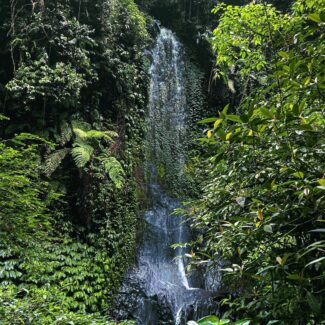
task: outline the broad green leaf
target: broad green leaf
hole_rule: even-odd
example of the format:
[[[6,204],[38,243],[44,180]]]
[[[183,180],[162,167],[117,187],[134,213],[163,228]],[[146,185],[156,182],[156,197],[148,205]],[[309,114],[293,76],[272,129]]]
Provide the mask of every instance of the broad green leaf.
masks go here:
[[[261,116],[268,118],[271,118],[269,119],[273,118],[273,116],[271,112],[267,109],[263,107],[262,106],[259,110]]]
[[[214,129],[217,129],[220,125],[222,123],[222,119],[217,119],[214,124]]]
[[[229,114],[231,115],[226,115],[226,119],[231,121],[239,123],[243,123],[240,117],[241,116],[233,115]]]
[[[229,323],[232,322],[228,319],[221,319],[217,325],[231,324]]]
[[[319,179],[318,181],[321,186],[325,186],[325,179]]]
[[[203,318],[198,321],[198,324],[201,325],[216,325],[220,324],[219,321],[220,321],[218,317],[213,315],[212,316],[208,316]]]
[[[288,53],[283,51],[279,51],[278,54],[280,56],[283,58],[289,58],[289,54]]]
[[[306,86],[310,83],[311,79],[311,77],[310,76],[306,77],[306,78],[303,82],[304,85]]]
[[[298,178],[303,179],[304,177],[304,173],[300,171],[298,172],[296,172],[292,175]]]
[[[319,14],[317,13],[313,13],[309,15],[308,14],[308,18],[313,21],[317,23],[321,23],[322,21],[322,20]]]
[[[231,139],[232,135],[231,131],[230,133],[227,133],[226,135],[226,139],[227,141]]]
[[[222,112],[222,113],[226,115],[228,111],[230,104],[227,104],[224,108]]]
[[[212,118],[207,118],[199,121],[198,123],[200,124],[204,124],[211,123],[215,122],[217,119],[216,117],[210,117]]]
[[[325,22],[325,11],[322,11],[320,14],[320,18],[322,22]]]
[[[239,320],[233,323],[233,325],[249,325],[251,322],[251,320],[247,319],[242,319],[244,320]]]

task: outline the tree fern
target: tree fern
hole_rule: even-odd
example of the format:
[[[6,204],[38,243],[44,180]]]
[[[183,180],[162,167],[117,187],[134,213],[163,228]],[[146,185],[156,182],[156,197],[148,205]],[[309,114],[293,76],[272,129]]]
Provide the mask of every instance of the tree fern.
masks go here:
[[[90,160],[93,154],[94,150],[94,148],[90,145],[86,143],[81,141],[76,141],[78,142],[75,142],[74,146],[71,151],[72,156],[77,167],[79,168],[83,168]]]
[[[123,187],[125,179],[124,178],[124,174],[125,176],[124,170],[120,162],[114,157],[104,154],[98,157],[98,158],[102,163],[106,173],[108,174],[110,178],[113,182],[115,186],[119,189]]]
[[[57,150],[47,156],[45,160],[44,171],[45,175],[49,177],[54,173],[57,168],[58,168],[62,161],[71,150],[70,148],[62,148],[64,149]]]
[[[75,137],[72,149],[66,148],[55,151],[46,157],[44,171],[47,176],[50,176],[58,167],[67,154],[71,153],[75,163],[78,168],[84,168],[92,158],[95,148],[100,148],[100,141],[91,141],[95,139],[100,140],[113,141],[113,138],[118,137],[117,133],[113,131],[106,131],[92,130],[89,123],[79,120],[72,120],[71,125],[65,121],[60,125],[61,134],[57,139],[62,146],[69,143],[74,133]],[[116,187],[121,188],[124,180],[123,175],[123,169],[119,162],[114,157],[110,157],[107,155],[102,155],[102,160],[105,170],[109,175]]]

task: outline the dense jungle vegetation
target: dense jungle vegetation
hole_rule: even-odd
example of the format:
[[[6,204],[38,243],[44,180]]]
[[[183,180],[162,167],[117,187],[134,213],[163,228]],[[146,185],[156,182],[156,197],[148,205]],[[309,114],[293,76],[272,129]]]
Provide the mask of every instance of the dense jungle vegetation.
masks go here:
[[[189,129],[186,168],[186,188],[174,193],[189,201],[181,212],[186,214],[196,238],[190,244],[188,273],[197,268],[220,271],[222,298],[215,299],[221,314],[203,319],[197,324],[230,324],[240,319],[236,324],[325,324],[325,254],[324,222],[325,200],[324,36],[325,22],[324,0],[267,1],[155,0],[4,0],[0,5],[0,324],[117,324],[112,317],[115,300],[125,273],[134,262],[142,228],[141,213],[146,206],[145,171],[145,119],[148,100],[150,53],[157,31],[155,19],[176,32],[185,45]],[[134,324],[131,319],[119,324]]]

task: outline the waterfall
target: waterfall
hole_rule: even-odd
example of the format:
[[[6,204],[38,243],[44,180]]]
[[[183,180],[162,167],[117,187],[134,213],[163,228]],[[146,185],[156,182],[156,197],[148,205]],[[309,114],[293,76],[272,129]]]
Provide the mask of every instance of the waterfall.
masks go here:
[[[180,207],[180,203],[168,197],[162,190],[157,181],[157,169],[163,169],[165,181],[168,187],[181,186],[184,166],[184,141],[186,134],[186,125],[185,121],[186,115],[185,70],[181,46],[177,39],[170,30],[162,28],[156,42],[152,57],[153,61],[150,70],[151,80],[149,98],[149,109],[147,123],[148,127],[147,138],[147,160],[149,175],[148,195],[151,200],[153,209],[146,213],[145,218],[149,224],[154,223],[159,236],[163,241],[162,246],[156,252],[159,259],[156,266],[161,267],[165,264],[170,265],[170,257],[169,248],[171,244],[184,242],[188,238],[185,225],[180,224],[181,219],[171,216],[173,209]],[[190,287],[186,276],[183,258],[177,257],[178,270],[171,269],[173,280],[180,278],[181,282],[186,289]],[[179,248],[175,251],[179,256],[183,255],[183,250]],[[150,254],[142,255],[140,260],[145,260]],[[162,277],[169,276],[163,273]]]
[[[188,227],[183,218],[172,215],[174,210],[181,207],[181,202],[167,193],[171,190],[184,186],[184,173],[186,129],[186,111],[185,68],[182,47],[173,33],[169,29],[161,28],[159,35],[152,53],[152,64],[150,70],[151,82],[149,96],[149,105],[147,123],[147,151],[148,197],[150,201],[150,207],[143,217],[147,226],[144,232],[142,244],[139,250],[137,268],[129,274],[122,291],[124,297],[119,304],[135,309],[132,315],[136,320],[137,325],[186,324],[187,317],[196,317],[200,315],[198,305],[205,305],[201,302],[209,299],[209,294],[202,289],[192,287],[191,280],[186,273],[186,261],[183,257],[187,250],[181,246],[176,249],[170,247],[176,243],[186,243],[191,239]],[[135,303],[130,297],[136,296]],[[200,312],[204,314],[204,307]],[[126,304],[125,299],[130,299]]]
[[[154,184],[157,180],[157,169],[163,169],[165,182],[174,189],[177,186],[182,186],[183,181],[182,179],[184,167],[184,142],[186,134],[186,104],[185,81],[185,66],[182,57],[182,50],[181,45],[171,31],[162,27],[152,54],[152,64],[150,70],[151,81],[149,95],[149,109],[147,123],[149,129],[147,134],[148,150],[148,155],[147,160],[156,171],[151,170],[151,177],[150,181]]]

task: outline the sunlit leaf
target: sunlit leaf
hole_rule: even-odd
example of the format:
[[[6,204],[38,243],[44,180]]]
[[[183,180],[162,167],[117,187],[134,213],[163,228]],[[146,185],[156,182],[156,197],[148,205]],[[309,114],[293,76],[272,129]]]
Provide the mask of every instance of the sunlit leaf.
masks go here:
[[[317,13],[311,13],[313,14],[309,14],[308,17],[309,19],[317,23],[321,23],[322,21],[322,20],[319,14]]]
[[[265,232],[269,233],[273,233],[273,229],[271,225],[265,225],[263,228]]]

